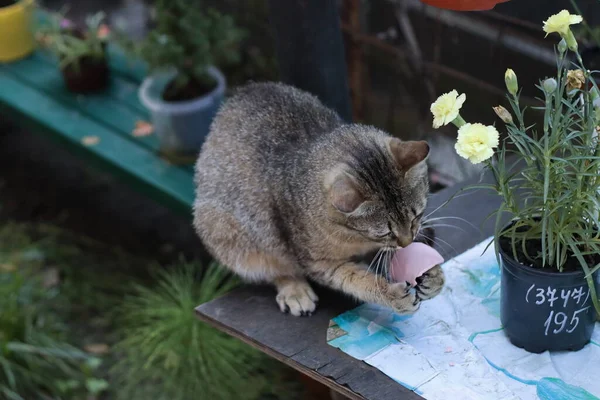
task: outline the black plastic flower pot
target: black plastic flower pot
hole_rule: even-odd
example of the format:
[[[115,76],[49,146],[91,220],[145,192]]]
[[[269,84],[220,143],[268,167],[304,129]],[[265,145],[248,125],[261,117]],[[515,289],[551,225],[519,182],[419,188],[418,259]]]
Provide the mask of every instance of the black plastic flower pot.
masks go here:
[[[78,59],[78,69],[75,65],[71,64],[61,69],[62,75],[68,90],[74,93],[89,93],[99,91],[105,88],[108,83],[109,71],[106,58],[104,57],[95,58],[87,56]]]
[[[502,270],[501,279],[501,319],[506,335],[514,345],[533,353],[540,353],[546,351],[575,351],[581,349],[590,341],[596,319],[596,315],[589,287],[583,271],[561,273],[555,270],[534,268],[521,264],[498,245]],[[598,281],[598,273],[595,273],[596,291],[600,289]]]

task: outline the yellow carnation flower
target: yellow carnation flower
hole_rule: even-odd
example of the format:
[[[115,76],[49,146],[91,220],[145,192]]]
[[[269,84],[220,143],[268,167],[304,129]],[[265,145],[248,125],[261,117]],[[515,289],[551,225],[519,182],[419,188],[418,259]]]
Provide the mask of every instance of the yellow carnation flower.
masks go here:
[[[495,127],[491,126],[486,126],[480,123],[471,124],[467,123],[458,130],[458,138],[454,148],[460,156],[470,161],[474,164],[480,163],[490,158],[494,153],[493,148],[497,147],[499,143],[499,134]]]
[[[581,23],[584,19],[578,15],[574,15],[570,14],[568,10],[562,10],[557,14],[550,16],[544,23],[543,29],[546,34],[554,33],[558,33],[562,36],[567,35],[570,30],[570,25]]]
[[[457,90],[452,91],[442,95],[432,104],[430,109],[434,117],[433,126],[436,129],[442,126],[447,125],[453,121],[459,116],[459,112],[466,99],[466,95],[462,93],[459,97]]]

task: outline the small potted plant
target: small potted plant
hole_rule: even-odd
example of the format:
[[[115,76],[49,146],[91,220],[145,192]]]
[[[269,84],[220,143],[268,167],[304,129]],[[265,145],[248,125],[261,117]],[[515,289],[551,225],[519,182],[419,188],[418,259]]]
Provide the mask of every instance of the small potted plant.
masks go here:
[[[109,70],[107,62],[106,44],[111,31],[103,22],[105,17],[104,13],[100,12],[86,18],[85,29],[79,28],[61,14],[54,15],[47,24],[39,28],[37,34],[38,40],[42,46],[48,49],[57,56],[62,74],[67,87],[73,93],[89,93],[104,89],[108,85]]]
[[[494,190],[501,196],[502,202],[496,216],[495,246],[501,268],[501,319],[505,332],[512,343],[529,351],[538,353],[548,350],[578,350],[590,341],[600,303],[598,298],[600,258],[600,146],[598,139],[600,120],[600,94],[592,72],[585,68],[570,26],[582,21],[581,17],[564,10],[545,21],[543,29],[547,34],[558,33],[563,37],[557,48],[557,73],[555,77],[544,79],[539,85],[541,104],[534,110],[543,121],[541,127],[525,123],[525,112],[520,106],[517,76],[511,69],[507,70],[505,77],[511,113],[501,105],[493,109],[506,126],[506,136],[502,141],[496,127],[464,121],[459,112],[465,98],[454,91],[440,97],[431,107],[435,127],[452,123],[458,127],[458,137],[455,147],[458,154],[474,163],[485,163],[495,179],[492,184],[476,185]],[[509,225],[502,223],[507,213],[511,217]]]
[[[0,0],[0,62],[10,62],[24,57],[30,54],[34,48],[34,41],[31,26],[31,22],[32,12],[34,4],[34,0]]]
[[[146,78],[140,88],[140,99],[151,112],[154,129],[160,140],[161,150],[166,153],[185,154],[195,154],[199,151],[214,116],[223,99],[226,87],[225,77],[215,66],[220,64],[235,61],[239,55],[237,49],[243,33],[235,26],[231,17],[223,15],[212,9],[203,9],[185,0],[156,0],[155,5],[155,27],[144,40],[138,43],[124,42],[124,47],[135,56],[146,61],[151,75]]]

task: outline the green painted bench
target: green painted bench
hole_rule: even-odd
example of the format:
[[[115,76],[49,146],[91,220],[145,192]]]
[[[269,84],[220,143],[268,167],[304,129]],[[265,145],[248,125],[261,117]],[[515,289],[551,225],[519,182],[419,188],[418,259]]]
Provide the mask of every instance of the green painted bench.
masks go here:
[[[73,152],[128,182],[132,186],[177,212],[190,214],[193,200],[193,165],[176,165],[159,156],[157,137],[153,136],[134,136],[133,132],[137,121],[149,121],[149,114],[138,100],[137,91],[145,72],[143,65],[128,62],[125,56],[114,48],[109,48],[111,78],[109,86],[105,91],[90,95],[76,95],[66,91],[58,66],[51,56],[41,51],[37,51],[26,59],[7,64],[0,64],[0,121],[6,119],[37,133],[43,133],[63,144]],[[91,142],[88,137],[97,137]]]

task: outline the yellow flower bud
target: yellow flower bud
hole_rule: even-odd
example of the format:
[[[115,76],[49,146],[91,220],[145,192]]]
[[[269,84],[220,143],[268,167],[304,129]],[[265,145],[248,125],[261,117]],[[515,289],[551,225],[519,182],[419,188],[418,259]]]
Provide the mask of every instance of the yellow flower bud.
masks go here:
[[[512,116],[509,111],[505,108],[500,105],[496,107],[492,107],[497,116],[505,123],[509,124],[513,124],[513,120]]]
[[[515,72],[511,69],[510,68],[506,70],[505,75],[505,82],[508,92],[514,96],[517,94],[518,90],[518,81]]]

